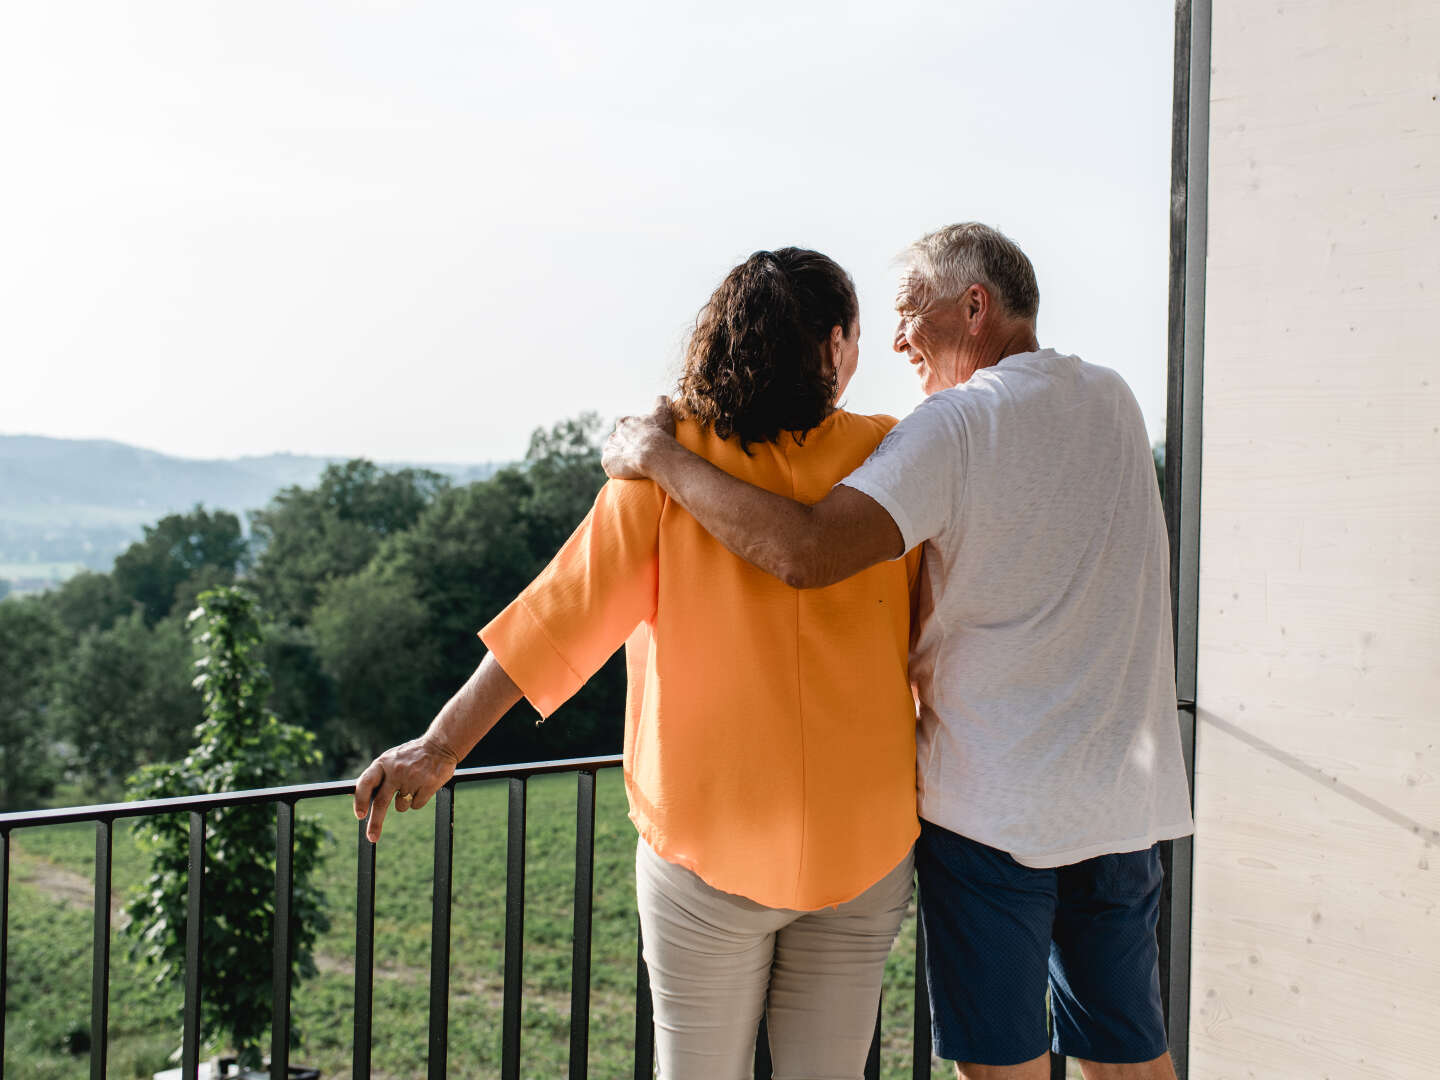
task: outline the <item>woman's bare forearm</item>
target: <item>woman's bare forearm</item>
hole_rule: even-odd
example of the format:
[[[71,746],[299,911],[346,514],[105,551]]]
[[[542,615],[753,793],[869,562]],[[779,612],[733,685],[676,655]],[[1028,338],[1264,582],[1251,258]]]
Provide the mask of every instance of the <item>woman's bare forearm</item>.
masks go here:
[[[440,710],[423,735],[384,751],[365,769],[355,784],[353,807],[357,819],[369,818],[365,832],[371,843],[379,840],[392,798],[397,812],[422,808],[437,790],[450,781],[458,764],[475,745],[523,695],[491,654],[487,655],[465,683]]]
[[[452,755],[458,764],[523,695],[492,654],[487,654],[464,684],[440,710],[432,721],[423,738]]]

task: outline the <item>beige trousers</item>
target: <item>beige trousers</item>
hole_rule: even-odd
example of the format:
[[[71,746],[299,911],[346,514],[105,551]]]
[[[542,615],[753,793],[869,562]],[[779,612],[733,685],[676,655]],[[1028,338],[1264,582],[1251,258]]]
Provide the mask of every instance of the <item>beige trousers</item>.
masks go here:
[[[913,892],[913,853],[863,894],[837,907],[811,912],[771,908],[709,886],[693,872],[662,859],[642,838],[636,856],[637,900],[654,1003],[657,1066],[661,1080],[751,1080],[758,1023],[766,1013],[775,1080],[860,1080],[873,1033],[885,961]]]

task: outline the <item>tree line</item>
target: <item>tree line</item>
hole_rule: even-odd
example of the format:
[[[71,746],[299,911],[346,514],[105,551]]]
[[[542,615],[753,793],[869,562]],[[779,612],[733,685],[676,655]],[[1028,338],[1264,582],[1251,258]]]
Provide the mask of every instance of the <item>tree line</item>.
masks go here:
[[[589,413],[534,432],[524,461],[473,484],[455,485],[439,473],[417,468],[385,469],[361,458],[327,468],[314,487],[288,486],[249,516],[249,537],[235,514],[203,507],[161,518],[116,559],[110,573],[84,572],[45,594],[0,602],[0,809],[40,806],[65,781],[90,798],[113,798],[136,768],[182,757],[194,743],[203,708],[186,621],[202,591],[236,583],[254,597],[261,615],[261,657],[272,687],[269,705],[282,719],[314,733],[319,758],[309,779],[348,775],[385,747],[418,734],[484,655],[476,633],[538,573],[588,511],[605,478],[599,464],[600,420]],[[618,752],[623,730],[624,662],[617,656],[543,728],[523,703],[502,720],[466,763],[477,764]]]

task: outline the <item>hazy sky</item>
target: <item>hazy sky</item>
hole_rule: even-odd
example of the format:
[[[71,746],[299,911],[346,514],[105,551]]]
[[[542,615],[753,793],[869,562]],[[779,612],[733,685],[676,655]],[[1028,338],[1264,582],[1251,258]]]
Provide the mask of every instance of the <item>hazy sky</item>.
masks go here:
[[[672,384],[685,334],[698,308],[730,266],[755,249],[794,244],[826,251],[854,274],[862,303],[861,365],[846,402],[851,409],[906,414],[920,398],[908,366],[890,351],[895,251],[928,228],[967,218],[1000,225],[1028,251],[1040,275],[1040,341],[1118,369],[1133,386],[1154,436],[1164,429],[1172,5],[1149,0],[691,2],[648,0],[507,5],[484,2],[48,1],[5,5],[0,15],[0,295],[0,432],[117,439],[176,454],[202,457],[288,451],[426,462],[517,458],[531,429],[590,408],[607,417],[640,409]]]

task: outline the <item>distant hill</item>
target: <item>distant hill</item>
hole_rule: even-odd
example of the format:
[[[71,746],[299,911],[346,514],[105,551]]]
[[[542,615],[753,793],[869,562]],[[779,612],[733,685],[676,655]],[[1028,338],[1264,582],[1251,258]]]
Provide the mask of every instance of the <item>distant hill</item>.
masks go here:
[[[346,458],[280,454],[213,460],[179,458],[114,441],[61,439],[22,435],[0,435],[0,577],[31,585],[66,576],[77,565],[107,571],[116,555],[141,536],[142,528],[169,513],[188,510],[198,503],[240,514],[264,506],[278,490],[291,485],[314,485],[325,467]],[[486,478],[501,466],[495,463],[423,465],[462,484]],[[405,463],[380,463],[392,468],[405,467]]]

